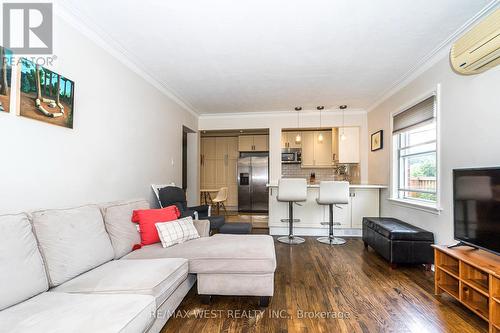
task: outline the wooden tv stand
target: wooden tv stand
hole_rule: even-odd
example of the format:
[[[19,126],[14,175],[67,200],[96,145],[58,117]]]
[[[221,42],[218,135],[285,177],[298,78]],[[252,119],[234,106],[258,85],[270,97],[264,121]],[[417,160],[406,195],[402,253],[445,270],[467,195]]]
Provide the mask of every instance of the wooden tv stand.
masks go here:
[[[500,333],[500,256],[484,251],[465,246],[450,249],[445,246],[437,245],[433,245],[435,254],[435,293],[436,295],[446,292],[489,323],[489,333]]]

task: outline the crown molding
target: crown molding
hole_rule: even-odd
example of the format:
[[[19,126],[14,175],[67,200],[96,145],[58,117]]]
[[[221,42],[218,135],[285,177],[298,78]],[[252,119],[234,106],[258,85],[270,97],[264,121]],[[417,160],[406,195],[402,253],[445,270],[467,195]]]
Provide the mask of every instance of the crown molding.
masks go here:
[[[291,110],[293,111],[266,111],[244,112],[222,113],[208,113],[200,114],[199,117],[201,119],[206,119],[238,117],[265,117],[288,116],[296,116],[297,111]],[[362,115],[367,113],[367,111],[363,109],[351,109],[343,111],[345,115]],[[326,109],[321,112],[323,116],[327,116],[335,113],[341,115],[342,110],[338,109]],[[319,115],[320,111],[312,109],[310,110],[301,110],[300,113],[301,116],[310,115]]]
[[[173,90],[143,67],[139,65],[140,62],[132,55],[126,51],[124,47],[107,33],[94,24],[89,24],[85,16],[76,9],[72,8],[58,1],[54,8],[54,13],[63,20],[111,55],[131,70],[157,89],[164,95],[185,110],[197,118],[201,115],[195,108],[176,94]]]
[[[480,11],[460,27],[428,54],[424,57],[420,59],[418,63],[413,66],[386,90],[376,98],[374,102],[367,108],[367,113],[373,110],[390,97],[403,88],[439,61],[448,56],[450,47],[462,34],[470,29],[475,24],[482,19],[490,14],[498,8],[500,4],[500,0],[493,0]]]

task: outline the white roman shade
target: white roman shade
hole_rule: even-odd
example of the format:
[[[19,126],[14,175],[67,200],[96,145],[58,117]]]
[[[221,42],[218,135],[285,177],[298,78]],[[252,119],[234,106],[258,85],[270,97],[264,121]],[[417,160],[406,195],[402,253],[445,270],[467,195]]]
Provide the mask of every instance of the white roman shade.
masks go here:
[[[424,100],[400,113],[394,116],[393,121],[393,135],[405,131],[407,131],[418,126],[421,126],[427,123],[434,121],[436,112],[435,111],[436,107],[435,106],[436,95],[432,95]]]

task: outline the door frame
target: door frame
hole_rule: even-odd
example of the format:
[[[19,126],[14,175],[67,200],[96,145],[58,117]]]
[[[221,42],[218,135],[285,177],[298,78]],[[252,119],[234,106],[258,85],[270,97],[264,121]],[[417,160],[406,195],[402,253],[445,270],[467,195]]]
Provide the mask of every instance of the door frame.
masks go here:
[[[187,170],[188,148],[189,150],[188,143],[188,134],[192,133],[196,133],[197,132],[183,125],[182,128],[182,177],[181,186],[184,191],[186,191],[187,187],[188,172]]]

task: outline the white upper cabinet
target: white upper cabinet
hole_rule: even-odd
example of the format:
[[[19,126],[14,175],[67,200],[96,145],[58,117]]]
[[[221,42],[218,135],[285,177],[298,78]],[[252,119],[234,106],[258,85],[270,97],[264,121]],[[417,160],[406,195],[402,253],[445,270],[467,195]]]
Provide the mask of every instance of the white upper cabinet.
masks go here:
[[[302,147],[302,167],[314,167],[314,132],[310,131],[304,131],[306,132],[302,132],[302,137],[301,141]]]
[[[339,158],[339,141],[338,128],[332,128],[331,134],[332,140],[332,157],[333,161],[338,162]]]
[[[302,142],[296,142],[296,139],[297,135],[301,134],[301,132],[282,132],[281,143],[281,148],[301,148],[302,146]]]
[[[359,127],[347,127],[343,128],[338,128],[338,145],[339,163],[360,163],[360,137],[359,139],[360,132]],[[345,137],[342,141],[342,133]]]
[[[315,159],[314,165],[320,167],[332,166],[333,162],[332,147],[332,135],[331,131],[315,131],[314,134],[314,161]],[[320,141],[320,135],[324,138]]]
[[[302,132],[302,167],[328,167],[333,165],[332,140],[332,132],[328,130],[329,131],[306,131]],[[320,135],[323,135],[323,140],[319,140]]]

